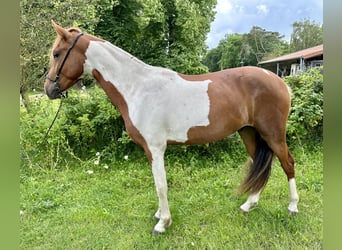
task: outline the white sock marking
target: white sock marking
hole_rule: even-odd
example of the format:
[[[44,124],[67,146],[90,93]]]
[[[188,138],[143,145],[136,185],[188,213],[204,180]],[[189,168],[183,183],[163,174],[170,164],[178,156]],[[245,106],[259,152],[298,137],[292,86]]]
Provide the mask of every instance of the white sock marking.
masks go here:
[[[288,207],[288,210],[293,213],[297,213],[298,211],[297,205],[299,201],[299,196],[297,192],[295,178],[291,178],[288,183],[289,187],[290,195],[290,203]]]
[[[258,192],[254,194],[251,194],[249,195],[247,200],[244,204],[240,206],[240,209],[245,212],[249,212],[250,209],[258,204],[259,199],[261,191]]]

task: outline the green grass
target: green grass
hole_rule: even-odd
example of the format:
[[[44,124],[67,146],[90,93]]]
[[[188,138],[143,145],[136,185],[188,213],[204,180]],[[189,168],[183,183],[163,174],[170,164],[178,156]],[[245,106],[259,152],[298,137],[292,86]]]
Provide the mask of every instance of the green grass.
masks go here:
[[[258,207],[246,215],[239,211],[239,207],[245,200],[247,196],[239,196],[236,191],[244,176],[242,157],[235,157],[234,152],[206,158],[194,157],[189,154],[183,157],[176,156],[183,148],[169,149],[166,160],[169,189],[169,200],[173,223],[166,233],[158,236],[152,236],[152,230],[156,222],[152,217],[158,206],[151,170],[144,156],[133,159],[113,161],[107,170],[101,160],[99,165],[95,165],[93,160],[82,162],[77,160],[59,161],[59,165],[44,166],[45,162],[23,161],[20,175],[21,209],[20,249],[183,249],[322,249],[323,233],[323,156],[320,146],[308,152],[297,146],[293,152],[296,159],[297,187],[301,199],[298,207],[300,211],[298,215],[292,216],[287,213],[288,197],[287,180],[277,160],[275,160],[271,177],[261,197]],[[92,170],[93,174],[88,174],[87,170]]]

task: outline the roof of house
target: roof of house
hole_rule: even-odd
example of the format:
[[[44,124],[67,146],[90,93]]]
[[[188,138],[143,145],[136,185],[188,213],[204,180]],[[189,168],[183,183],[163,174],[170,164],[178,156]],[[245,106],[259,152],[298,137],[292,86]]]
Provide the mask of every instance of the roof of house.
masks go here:
[[[323,44],[316,46],[306,49],[302,50],[292,53],[275,58],[265,61],[260,62],[259,64],[264,64],[268,63],[285,61],[295,59],[302,58],[306,59],[321,55],[323,54]]]

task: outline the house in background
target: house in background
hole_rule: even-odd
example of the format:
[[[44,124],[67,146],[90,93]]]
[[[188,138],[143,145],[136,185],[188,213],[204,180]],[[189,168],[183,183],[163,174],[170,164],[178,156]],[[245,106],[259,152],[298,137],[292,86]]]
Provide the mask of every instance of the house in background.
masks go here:
[[[306,49],[285,55],[272,59],[265,61],[260,62],[259,65],[263,68],[267,69],[275,73],[279,76],[283,77],[285,76],[299,74],[305,72],[314,67],[318,67],[323,66],[323,44],[317,46]]]

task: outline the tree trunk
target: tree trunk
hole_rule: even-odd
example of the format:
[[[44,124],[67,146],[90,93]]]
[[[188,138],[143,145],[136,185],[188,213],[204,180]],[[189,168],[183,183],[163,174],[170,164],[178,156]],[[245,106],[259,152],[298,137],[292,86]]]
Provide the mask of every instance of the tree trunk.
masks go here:
[[[20,89],[21,101],[26,109],[28,113],[29,111],[30,113],[30,108],[29,101],[30,103],[28,92],[27,92],[25,87],[23,86],[21,86]]]

